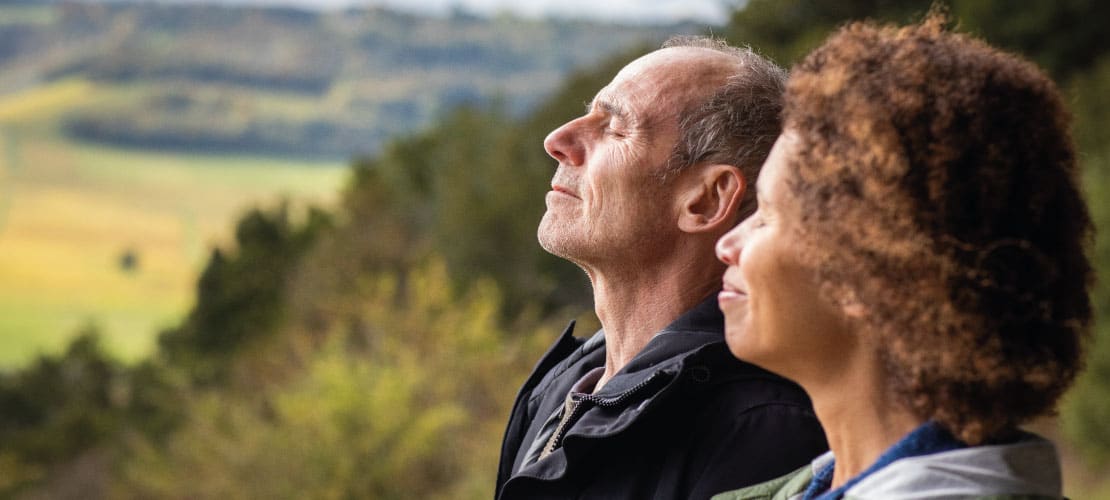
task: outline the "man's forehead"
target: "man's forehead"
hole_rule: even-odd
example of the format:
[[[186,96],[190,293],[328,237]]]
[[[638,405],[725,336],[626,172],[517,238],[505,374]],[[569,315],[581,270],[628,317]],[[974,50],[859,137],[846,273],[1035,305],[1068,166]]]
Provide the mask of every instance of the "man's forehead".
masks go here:
[[[724,82],[728,74],[734,73],[736,61],[723,53],[698,47],[669,47],[651,52],[633,61],[620,70],[611,83],[600,91],[595,99],[601,98],[608,101],[618,102],[625,96],[640,96],[650,101],[653,107],[669,104],[680,106]]]
[[[628,64],[618,73],[657,73],[659,77],[668,80],[683,81],[693,79],[701,79],[707,77],[721,77],[728,73],[735,73],[742,64],[734,57],[720,51],[699,47],[668,47],[651,52],[640,57]]]
[[[672,60],[661,61],[649,59],[649,54],[624,67],[609,84],[602,88],[587,105],[590,110],[599,109],[608,113],[629,118],[634,116],[645,120],[648,115],[663,112],[672,105],[686,101],[689,89],[677,84],[669,69],[678,63]]]
[[[659,50],[641,57],[630,63],[620,70],[616,76],[602,92],[611,89],[622,88],[643,89],[648,86],[657,88],[672,86],[686,69],[690,62],[677,58],[672,55],[666,56],[660,55]]]

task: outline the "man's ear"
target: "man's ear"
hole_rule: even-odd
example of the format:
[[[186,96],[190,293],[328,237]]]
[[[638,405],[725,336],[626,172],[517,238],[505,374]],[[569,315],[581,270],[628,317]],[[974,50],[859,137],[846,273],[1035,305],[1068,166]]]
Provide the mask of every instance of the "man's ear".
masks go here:
[[[725,164],[712,164],[691,167],[679,181],[683,184],[678,200],[678,225],[681,230],[688,233],[699,233],[733,227],[737,221],[738,211],[747,186],[743,175],[738,167]]]

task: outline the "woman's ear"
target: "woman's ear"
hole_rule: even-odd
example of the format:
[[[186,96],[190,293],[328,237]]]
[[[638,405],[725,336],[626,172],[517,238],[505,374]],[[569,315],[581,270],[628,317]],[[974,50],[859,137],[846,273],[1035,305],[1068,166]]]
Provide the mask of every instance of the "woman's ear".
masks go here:
[[[869,315],[870,310],[863,302],[856,293],[852,292],[841,298],[841,306],[843,311],[846,316],[854,320],[859,320],[863,319]]]
[[[738,167],[725,164],[712,164],[690,167],[679,180],[682,191],[678,197],[678,225],[681,230],[688,233],[716,232],[734,227],[737,221],[738,211],[747,186],[743,175]]]

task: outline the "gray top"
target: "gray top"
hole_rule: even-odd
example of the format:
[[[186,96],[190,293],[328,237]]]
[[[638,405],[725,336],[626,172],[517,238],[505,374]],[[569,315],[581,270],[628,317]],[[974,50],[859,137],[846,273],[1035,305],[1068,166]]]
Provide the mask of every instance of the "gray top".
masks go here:
[[[921,456],[900,459],[865,478],[846,492],[845,498],[858,499],[886,499],[963,498],[996,495],[1030,495],[1060,498],[1062,494],[1061,472],[1054,445],[1049,441],[1038,436],[1030,436],[1013,444],[978,446]],[[830,451],[814,460],[812,470],[821,470],[833,457]]]

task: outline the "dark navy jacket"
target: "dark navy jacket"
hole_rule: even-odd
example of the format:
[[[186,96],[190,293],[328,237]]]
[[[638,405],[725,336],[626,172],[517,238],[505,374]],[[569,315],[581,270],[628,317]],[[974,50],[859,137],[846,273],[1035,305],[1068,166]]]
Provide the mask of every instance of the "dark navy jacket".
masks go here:
[[[584,374],[605,363],[604,337],[601,331],[587,341],[573,337],[573,322],[544,356],[519,393],[503,441],[496,490],[497,499],[707,499],[713,494],[772,479],[797,469],[827,449],[826,441],[804,392],[790,381],[732,357],[723,339],[723,318],[713,295],[656,334],[644,349],[600,390],[580,403],[579,417],[557,441],[557,447],[549,456],[522,467],[521,462],[545,421],[563,405],[569,390]]]

